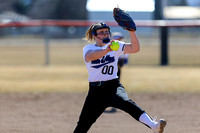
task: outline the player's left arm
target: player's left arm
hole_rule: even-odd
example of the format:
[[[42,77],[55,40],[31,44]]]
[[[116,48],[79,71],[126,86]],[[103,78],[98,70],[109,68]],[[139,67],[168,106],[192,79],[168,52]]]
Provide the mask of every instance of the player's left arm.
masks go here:
[[[129,31],[129,32],[131,39],[131,43],[130,44],[126,44],[124,47],[124,52],[125,54],[136,53],[140,51],[140,46],[138,38],[135,32],[136,31]]]
[[[131,44],[126,44],[124,48],[124,53],[126,54],[135,53],[139,52],[140,48],[139,41],[137,36],[135,32],[137,28],[136,29],[136,25],[134,21],[129,15],[128,13],[123,10],[122,11],[119,7],[113,9],[113,16],[116,21],[120,27],[121,26],[124,30],[125,28],[128,32],[129,31],[131,39]]]

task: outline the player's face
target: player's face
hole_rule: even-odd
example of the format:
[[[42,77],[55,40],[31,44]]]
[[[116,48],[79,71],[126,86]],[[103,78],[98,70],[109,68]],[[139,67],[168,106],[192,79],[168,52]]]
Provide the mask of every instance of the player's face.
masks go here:
[[[108,29],[106,28],[102,29],[100,29],[95,32],[97,32],[97,36],[102,39],[109,37],[110,37],[110,33]]]
[[[101,44],[103,39],[108,38],[110,38],[110,34],[109,29],[105,28],[103,29],[99,29],[96,31],[97,35],[95,38],[96,38],[96,42],[99,44]]]

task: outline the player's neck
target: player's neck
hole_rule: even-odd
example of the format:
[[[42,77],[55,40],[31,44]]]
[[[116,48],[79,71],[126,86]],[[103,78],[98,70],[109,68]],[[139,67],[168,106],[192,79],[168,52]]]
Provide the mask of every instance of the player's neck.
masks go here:
[[[100,47],[102,47],[106,45],[107,44],[101,43],[97,44],[96,42],[95,46]]]

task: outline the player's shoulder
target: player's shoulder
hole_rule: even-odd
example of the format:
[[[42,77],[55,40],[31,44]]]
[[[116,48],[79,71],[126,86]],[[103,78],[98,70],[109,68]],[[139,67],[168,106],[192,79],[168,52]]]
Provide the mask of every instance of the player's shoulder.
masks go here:
[[[87,44],[89,45],[85,45],[83,48],[83,50],[84,56],[87,52],[87,51],[96,49],[94,48],[94,44]]]
[[[120,41],[118,41],[119,44],[124,45],[125,43],[126,42]]]
[[[82,48],[85,49],[90,49],[94,47],[94,44],[89,44],[87,45],[86,45]]]

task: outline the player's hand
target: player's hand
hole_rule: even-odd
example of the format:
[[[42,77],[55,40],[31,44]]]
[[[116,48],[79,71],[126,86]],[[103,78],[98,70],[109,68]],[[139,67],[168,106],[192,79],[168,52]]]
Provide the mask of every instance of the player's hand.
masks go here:
[[[110,49],[111,44],[109,44],[106,49],[108,52],[112,51],[111,47]]]

